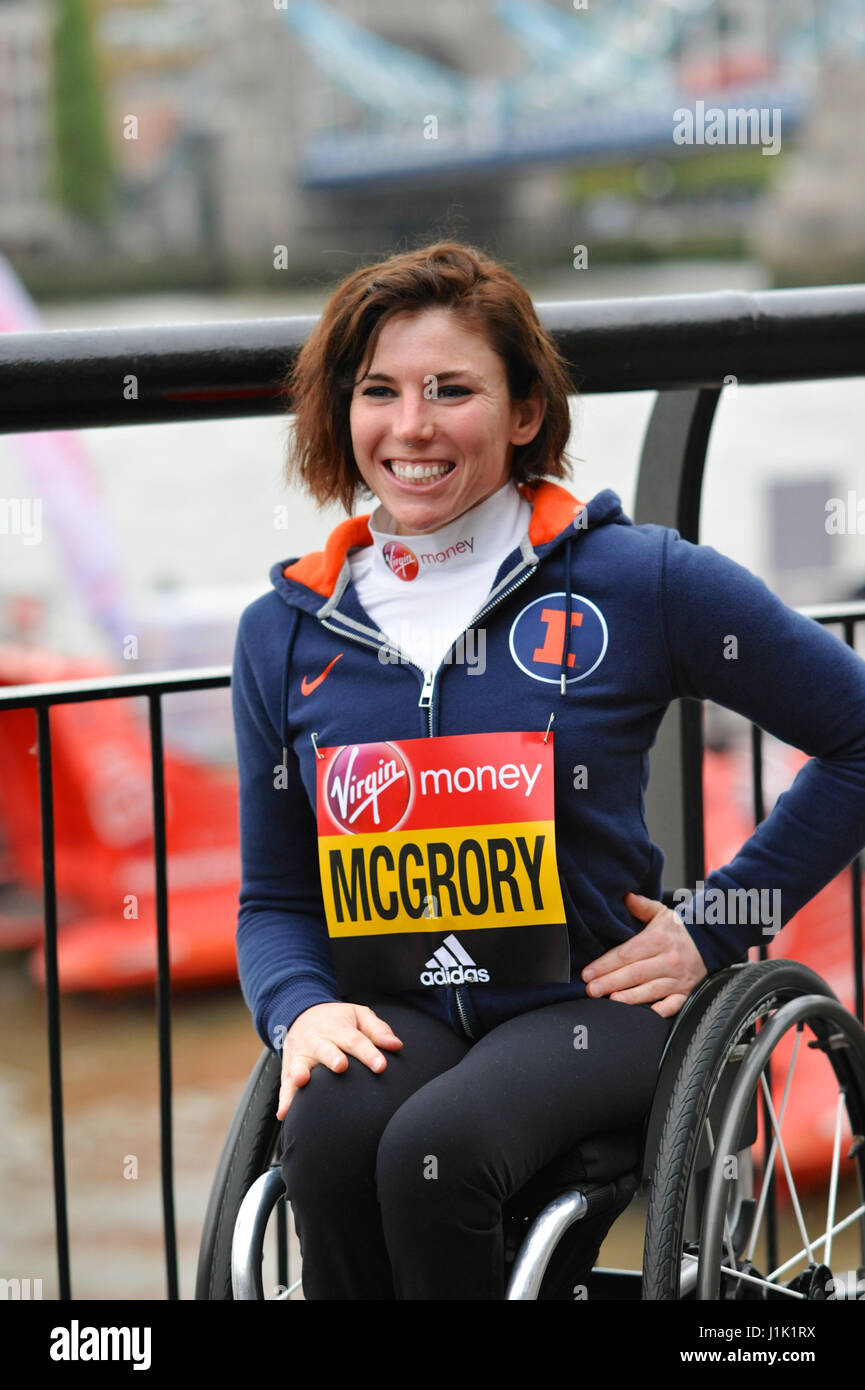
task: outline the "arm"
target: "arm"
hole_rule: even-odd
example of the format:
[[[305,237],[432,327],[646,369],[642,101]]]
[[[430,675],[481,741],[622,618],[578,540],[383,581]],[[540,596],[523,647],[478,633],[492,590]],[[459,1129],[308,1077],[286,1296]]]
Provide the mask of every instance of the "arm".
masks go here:
[[[242,989],[260,1038],[282,1057],[282,1078],[276,1118],[283,1119],[297,1089],[308,1083],[312,1068],[321,1063],[337,1073],[346,1070],[350,1054],[378,1073],[387,1065],[380,1049],[397,1050],[403,1045],[387,1024],[368,1007],[342,1002],[333,971],[320,888],[316,827],[293,749],[286,750],[286,763],[282,764],[281,738],[270,714],[249,651],[255,644],[253,618],[246,609],[239,626],[233,663],[232,696],[238,759],[242,873],[237,932],[238,966]],[[279,719],[281,677],[270,673],[269,707]]]
[[[865,844],[865,662],[832,633],[787,607],[761,580],[711,547],[692,545],[670,530],[664,538],[660,603],[673,695],[711,699],[734,710],[812,758],[730,862],[707,876],[704,890],[677,910],[708,968],[714,970],[740,958],[749,947],[764,943],[850,862]],[[734,903],[736,890],[765,892],[759,913],[743,913],[744,892],[727,920],[726,906]]]
[[[710,698],[746,716],[772,734],[813,756],[731,862],[708,875],[704,890],[674,912],[659,902],[631,892],[624,897],[629,911],[645,925],[632,938],[588,964],[582,972],[588,993],[631,1004],[648,1004],[665,1018],[675,1014],[702,975],[741,958],[750,946],[766,943],[763,889],[769,892],[772,934],[846,866],[865,844],[865,663],[843,643],[815,622],[791,611],[762,581],[709,546],[694,546],[669,530],[663,537],[658,602],[672,697]],[[744,913],[739,907],[748,891],[752,896]]]
[[[255,604],[241,616],[235,647],[231,690],[238,761],[241,864],[242,871],[237,930],[238,969],[244,997],[252,1013],[256,1030],[265,1043],[279,1052],[285,1034],[300,1013],[311,1006],[341,999],[333,970],[319,882],[316,826],[293,750],[288,748],[286,766],[282,768],[282,737],[274,723],[280,701],[281,673],[272,673],[268,700],[261,691],[265,673],[256,671],[249,650],[255,651]]]

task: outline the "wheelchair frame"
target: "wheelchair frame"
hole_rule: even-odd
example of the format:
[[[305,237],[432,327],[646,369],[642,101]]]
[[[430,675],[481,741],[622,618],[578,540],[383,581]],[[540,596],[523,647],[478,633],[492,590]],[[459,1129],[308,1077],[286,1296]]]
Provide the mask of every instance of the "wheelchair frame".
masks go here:
[[[667,1037],[650,1112],[641,1127],[588,1138],[536,1175],[505,1207],[507,1301],[572,1296],[574,1271],[568,1264],[568,1233],[582,1222],[581,1235],[595,1219],[605,1232],[641,1187],[649,1191],[643,1271],[591,1269],[585,1284],[592,1298],[648,1299],[847,1296],[840,1289],[865,1287],[865,1032],[821,977],[799,962],[774,959],[735,965],[709,975],[690,993]],[[754,1211],[751,1146],[757,1136],[756,1093],[774,1049],[792,1027],[799,1034],[807,1021],[836,1074],[854,1137],[851,1153],[857,1168],[861,1208],[841,1226],[860,1223],[860,1265],[835,1280],[828,1263],[835,1231],[812,1244],[804,1233],[809,1265],[788,1287],[774,1282],[743,1257]],[[219,1160],[203,1227],[195,1299],[263,1300],[262,1262],[265,1234],[274,1209],[282,1202],[277,1224],[279,1263],[286,1262],[284,1186],[279,1165],[272,1162],[282,1124],[275,1117],[281,1066],[277,1053],[265,1048],[247,1082]],[[840,1099],[833,1162],[833,1190],[837,1187]],[[737,1181],[729,1182],[724,1163],[735,1154]],[[824,1245],[824,1262],[817,1261],[816,1248]]]

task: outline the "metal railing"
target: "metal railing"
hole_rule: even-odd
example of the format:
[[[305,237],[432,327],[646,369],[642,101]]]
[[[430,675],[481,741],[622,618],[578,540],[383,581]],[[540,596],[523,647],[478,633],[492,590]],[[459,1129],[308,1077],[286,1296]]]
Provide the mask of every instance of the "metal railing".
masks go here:
[[[865,375],[865,285],[824,289],[678,296],[538,305],[540,316],[571,364],[573,383],[583,393],[656,389],[658,394],[642,448],[633,520],[674,526],[686,540],[698,541],[700,497],[710,429],[725,380],[749,384]],[[281,412],[287,404],[279,395],[279,383],[316,319],[301,317],[198,325],[0,335],[0,433],[194,420]],[[162,695],[229,685],[228,667],[136,677],[107,677],[0,689],[0,711],[33,707],[37,720],[45,933],[45,979],[59,1297],[71,1298],[64,1142],[50,713],[52,705],[146,695],[149,702],[157,930],[157,1019],[159,1062],[162,1197],[168,1299],[179,1298],[173,1180],[170,1002]],[[663,806],[673,825],[665,850],[668,882],[694,883],[704,875],[701,702],[681,699],[666,714],[654,747],[647,805]],[[862,856],[850,864],[855,1011],[863,1020]],[[847,644],[855,647],[855,626],[865,619],[865,601],[800,609],[821,624],[841,624]],[[754,824],[764,819],[761,729],[752,728]],[[133,378],[136,389],[131,396],[122,389]]]
[[[43,887],[45,985],[59,1299],[69,1300],[71,1293],[66,1186],[57,934],[58,930],[50,710],[53,706],[87,701],[147,696],[149,712],[157,946],[157,978],[156,995],[159,1074],[161,1177],[168,1299],[179,1299],[173,1180],[173,1146],[169,952],[163,723],[161,697],[165,693],[229,686],[231,674],[229,667],[191,671],[123,677],[91,678],[0,689],[0,711],[32,707],[36,713]]]

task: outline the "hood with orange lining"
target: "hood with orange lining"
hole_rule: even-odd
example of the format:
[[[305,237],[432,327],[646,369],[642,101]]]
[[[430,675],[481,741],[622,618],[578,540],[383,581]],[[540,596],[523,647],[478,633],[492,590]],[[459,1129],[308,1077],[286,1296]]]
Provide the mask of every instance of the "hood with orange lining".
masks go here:
[[[615,519],[611,513],[617,510],[624,518],[619,497],[608,488],[587,503],[576,498],[562,486],[549,480],[518,484],[519,492],[533,507],[528,532],[528,539],[532,547],[543,547],[564,536],[570,527],[578,531]],[[331,597],[350,550],[373,544],[368,525],[372,512],[347,518],[335,527],[326,541],[324,550],[313,551],[302,557],[276,566],[282,576],[324,597]],[[575,518],[582,511],[586,511],[585,524],[575,525]]]
[[[565,544],[565,584],[566,604],[565,631],[570,631],[572,546],[579,535],[599,525],[612,523],[632,526],[633,522],[623,511],[620,498],[612,489],[604,489],[587,502],[580,500],[558,483],[546,479],[535,482],[518,484],[519,492],[533,506],[530,523],[521,547],[521,557],[524,563],[538,563],[560,544]],[[350,578],[349,553],[374,543],[368,525],[372,512],[347,518],[336,526],[328,537],[323,550],[313,551],[300,558],[276,563],[269,572],[273,585],[286,601],[316,616],[330,609]],[[567,697],[566,661],[568,652],[563,649],[560,676],[560,694]],[[509,569],[518,552],[513,552],[502,564],[497,579]]]

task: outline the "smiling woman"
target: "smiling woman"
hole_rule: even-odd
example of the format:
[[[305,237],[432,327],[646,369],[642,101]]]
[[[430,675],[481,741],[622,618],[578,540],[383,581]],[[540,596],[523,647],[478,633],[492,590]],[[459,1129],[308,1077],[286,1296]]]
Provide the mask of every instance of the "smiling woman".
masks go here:
[[[357,271],[336,287],[285,385],[296,417],[290,470],[320,503],[368,492],[378,505],[335,526],[323,550],[273,565],[271,589],[242,613],[232,680],[240,780],[242,879],[237,941],[240,978],[260,1037],[281,1054],[282,1170],[302,1249],[306,1299],[504,1299],[506,1273],[502,1210],[530,1181],[586,1137],[643,1124],[671,1021],[701,978],[764,942],[760,923],[701,918],[699,901],[674,912],[661,902],[664,855],[651,841],[643,812],[649,753],[666,709],[676,697],[714,699],[817,757],[732,861],[707,879],[706,888],[778,888],[785,920],[857,853],[865,805],[865,671],[856,656],[828,632],[789,609],[742,566],[661,526],[635,526],[609,488],[584,503],[553,480],[567,476],[569,374],[519,281],[476,249],[445,241]],[[567,1299],[590,1272],[606,1227],[575,1227],[573,1263],[550,1296]],[[464,660],[467,636],[482,638],[483,662]],[[739,660],[728,661],[729,633],[738,634]]]

